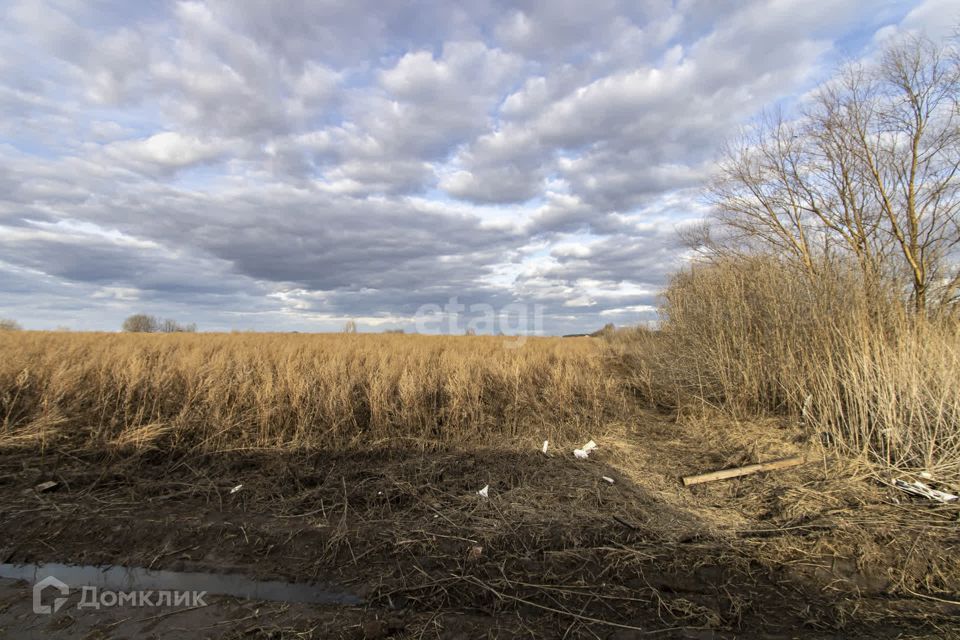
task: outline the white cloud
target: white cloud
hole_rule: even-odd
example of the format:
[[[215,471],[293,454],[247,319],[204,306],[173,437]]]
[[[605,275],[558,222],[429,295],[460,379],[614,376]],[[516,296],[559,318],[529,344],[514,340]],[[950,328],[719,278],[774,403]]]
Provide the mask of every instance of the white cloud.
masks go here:
[[[171,131],[158,133],[144,139],[119,141],[106,145],[105,150],[107,156],[122,165],[137,169],[158,169],[162,171],[173,171],[195,165],[214,161],[232,150],[237,151],[238,145],[216,140],[203,140],[198,137]]]
[[[437,0],[394,5],[365,0],[348,3],[194,0],[168,4],[14,2],[0,31],[0,268],[1,314],[31,313],[59,320],[123,313],[128,305],[214,327],[275,322],[281,327],[328,327],[346,316],[368,318],[370,325],[401,322],[421,305],[451,298],[504,305],[517,300],[548,305],[549,331],[568,332],[648,316],[658,287],[685,256],[674,229],[704,213],[696,196],[722,139],[764,105],[793,100],[811,87],[840,55],[858,55],[870,36],[920,29],[942,35],[955,1],[853,3],[836,0],[669,1],[569,0],[538,4],[485,0],[458,6]]]
[[[878,31],[875,36],[875,41],[880,42],[884,40],[906,32],[919,33],[935,39],[949,37],[955,34],[960,26],[960,3],[955,0],[926,0],[911,10],[899,23],[890,25]]]

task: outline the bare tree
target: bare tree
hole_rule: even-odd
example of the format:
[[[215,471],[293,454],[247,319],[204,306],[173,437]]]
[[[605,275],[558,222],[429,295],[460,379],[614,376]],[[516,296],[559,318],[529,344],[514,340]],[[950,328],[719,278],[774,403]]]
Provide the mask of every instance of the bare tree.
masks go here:
[[[357,333],[357,324],[355,320],[350,319],[345,322],[343,330],[343,333],[353,334]]]
[[[721,242],[712,246],[728,251],[748,250],[759,245],[789,257],[813,275],[832,257],[851,259],[871,278],[885,278],[903,284],[919,313],[931,305],[954,301],[960,282],[955,253],[960,242],[960,185],[957,174],[960,164],[960,66],[955,50],[912,36],[888,45],[876,65],[848,65],[818,91],[800,118],[788,122],[779,114],[764,117],[750,133],[727,147],[718,177],[709,191],[723,232]],[[716,242],[707,235],[700,234],[701,243]]]
[[[155,317],[145,314],[135,314],[125,319],[122,326],[124,332],[153,332],[157,331],[158,323]]]
[[[0,331],[18,331],[22,329],[21,325],[16,321],[12,319],[0,319]]]
[[[747,247],[759,243],[795,260],[810,273],[816,270],[811,236],[813,232],[809,210],[801,203],[795,172],[807,159],[801,135],[779,115],[765,116],[755,129],[726,147],[719,177],[711,186],[711,196],[718,218],[724,226],[726,247],[740,246]]]
[[[158,323],[157,330],[162,333],[192,332],[196,332],[196,324],[193,323],[182,325],[172,319],[166,319]]]

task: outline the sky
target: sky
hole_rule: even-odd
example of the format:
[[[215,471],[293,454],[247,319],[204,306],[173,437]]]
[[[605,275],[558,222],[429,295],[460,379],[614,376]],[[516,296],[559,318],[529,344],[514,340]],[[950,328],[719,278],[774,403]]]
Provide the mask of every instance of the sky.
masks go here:
[[[676,232],[708,214],[702,193],[723,143],[765,108],[791,108],[842,61],[866,57],[891,34],[916,31],[941,39],[960,22],[960,1],[749,0],[466,2],[350,0],[119,2],[108,0],[5,1],[0,33],[0,315],[31,329],[117,330],[125,316],[141,312],[198,324],[200,330],[337,331],[351,318],[361,331],[459,332],[482,317],[478,332],[563,334],[652,321],[661,287],[690,256]]]

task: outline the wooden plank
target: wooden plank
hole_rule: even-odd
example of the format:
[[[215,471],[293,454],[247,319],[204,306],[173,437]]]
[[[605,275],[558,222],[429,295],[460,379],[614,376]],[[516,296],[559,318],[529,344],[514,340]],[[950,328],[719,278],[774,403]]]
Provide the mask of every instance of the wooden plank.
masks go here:
[[[763,472],[781,469],[796,466],[804,463],[806,461],[800,456],[794,456],[767,462],[711,472],[703,474],[682,477],[683,485],[687,486],[719,480],[733,478]]]
[[[41,493],[50,491],[55,489],[61,484],[57,481],[48,481],[35,485],[34,490]]]

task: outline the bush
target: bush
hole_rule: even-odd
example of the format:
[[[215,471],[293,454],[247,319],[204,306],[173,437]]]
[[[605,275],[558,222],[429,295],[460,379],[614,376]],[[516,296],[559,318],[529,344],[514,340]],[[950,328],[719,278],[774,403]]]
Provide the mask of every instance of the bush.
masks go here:
[[[122,326],[123,332],[146,333],[155,332],[159,326],[156,318],[152,316],[144,314],[135,314],[125,319]]]
[[[771,414],[801,417],[814,431],[831,433],[831,440],[852,453],[889,466],[935,470],[941,476],[960,476],[960,389],[954,380],[960,368],[960,323],[952,316],[928,318],[914,314],[897,294],[868,287],[855,271],[829,264],[816,279],[771,257],[714,260],[676,275],[664,294],[662,331],[619,336],[611,342],[634,387],[650,401],[686,413],[718,410],[737,417]]]
[[[10,319],[0,319],[0,331],[16,331],[23,330],[21,326],[17,321]]]

